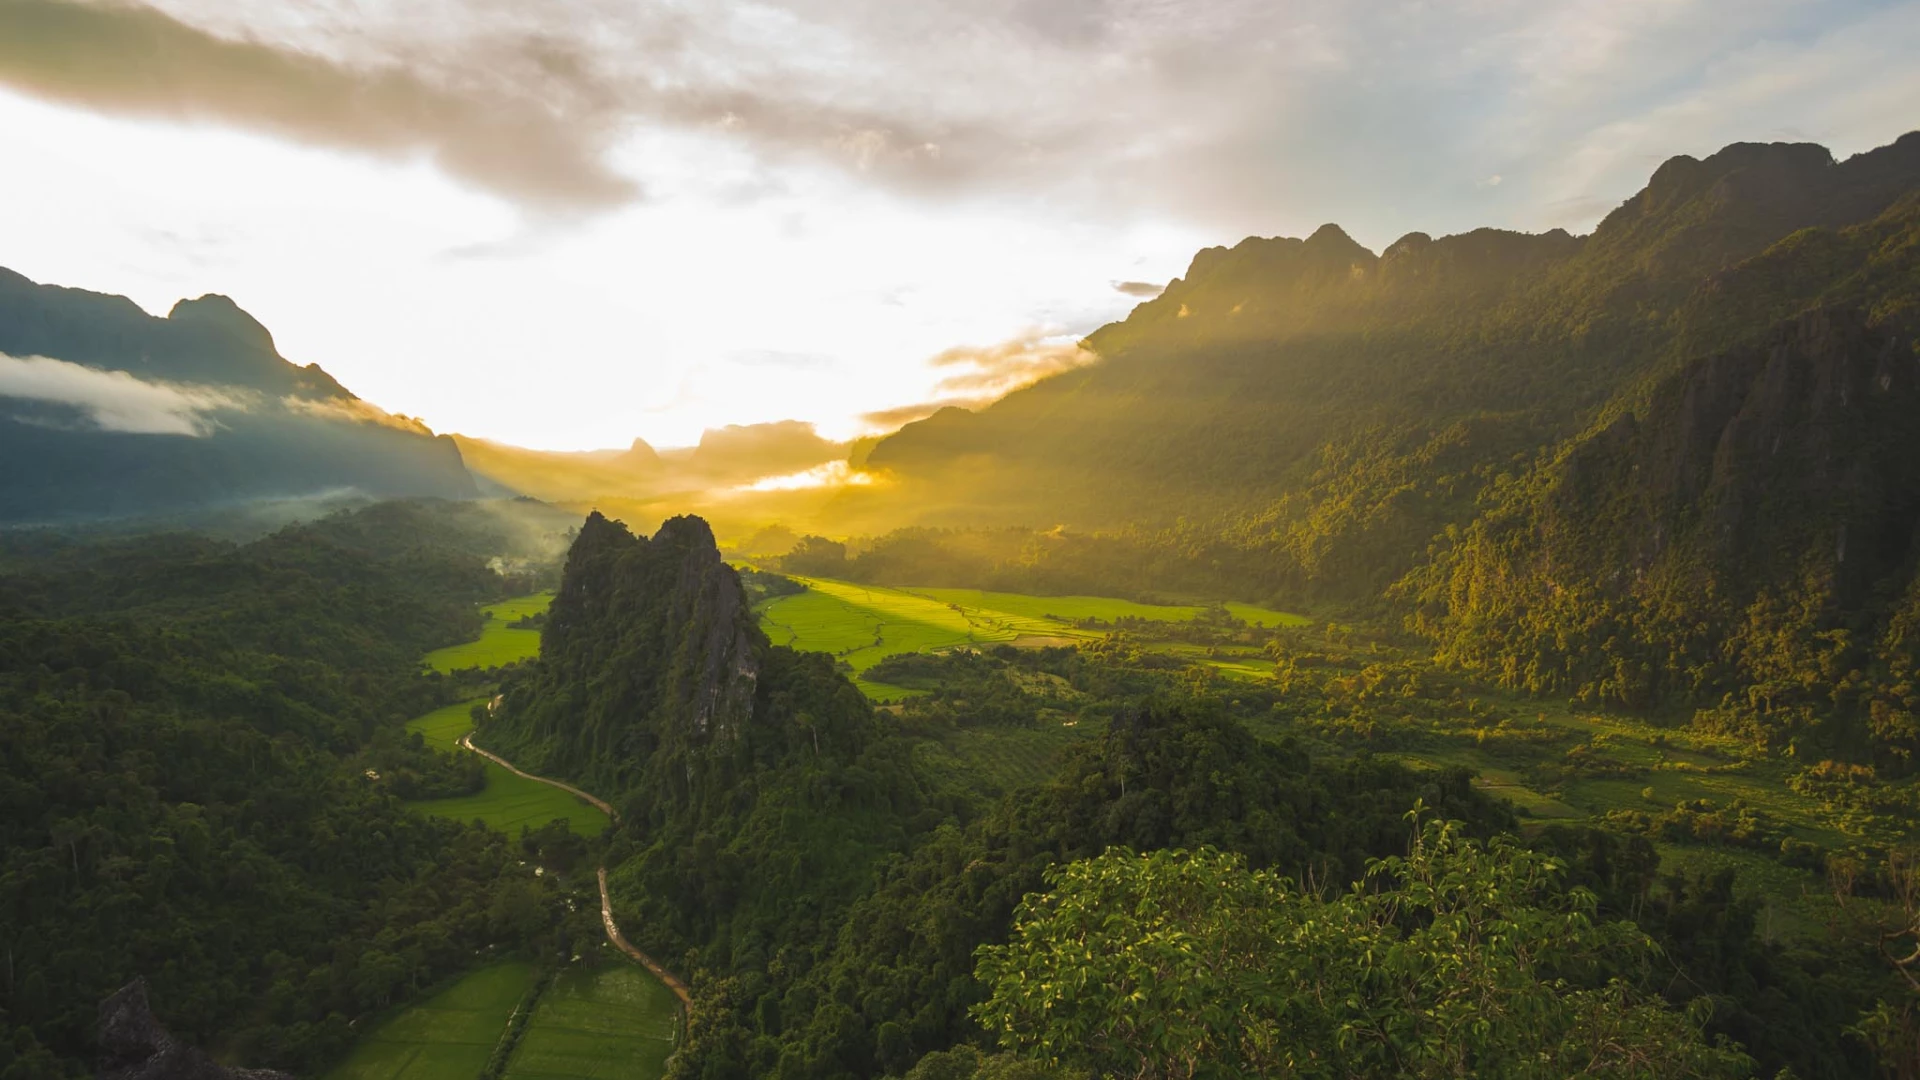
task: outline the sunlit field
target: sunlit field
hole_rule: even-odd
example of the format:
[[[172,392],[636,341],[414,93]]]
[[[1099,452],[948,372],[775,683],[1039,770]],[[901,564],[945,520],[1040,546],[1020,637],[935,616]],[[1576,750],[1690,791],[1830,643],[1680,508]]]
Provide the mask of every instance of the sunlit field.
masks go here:
[[[902,590],[812,578],[798,578],[808,586],[807,592],[773,599],[760,608],[760,622],[774,642],[803,650],[829,653],[852,666],[856,682],[869,697],[879,701],[898,700],[909,692],[859,677],[886,655],[903,652],[930,651],[963,645],[1009,642],[1023,632],[987,619],[970,619],[965,612],[931,599]]]
[[[979,611],[1040,620],[1049,623],[1091,618],[1111,621],[1122,617],[1174,622],[1191,620],[1206,610],[1199,606],[1154,605],[1113,598],[1082,596],[1044,596],[966,589],[914,588],[906,591],[944,603]],[[1231,614],[1251,625],[1267,627],[1308,625],[1311,620],[1304,616],[1236,602],[1223,604]]]
[[[552,593],[540,593],[485,605],[487,618],[480,638],[474,641],[450,646],[428,653],[424,662],[433,670],[444,673],[467,668],[494,668],[536,657],[539,651],[540,635],[537,629],[515,628],[510,624],[520,619],[545,611],[553,599]]]
[[[490,761],[486,763],[486,786],[474,795],[412,801],[407,805],[421,812],[462,821],[478,820],[513,836],[523,828],[537,828],[553,820],[565,818],[574,832],[584,836],[599,836],[609,822],[604,813],[557,788],[521,777]],[[456,751],[458,739],[472,729],[470,710],[476,701],[441,708],[408,722],[407,730],[420,732],[428,744],[442,750]]]
[[[428,746],[444,751],[455,751],[458,747],[458,739],[473,729],[471,711],[474,706],[482,703],[481,698],[444,707],[407,722],[405,729],[409,732],[419,732]]]
[[[915,692],[864,678],[865,672],[887,655],[906,652],[929,652],[969,645],[1063,645],[1102,637],[1107,630],[1074,626],[1074,620],[1132,618],[1185,623],[1202,613],[1202,607],[1144,604],[1120,599],[1082,596],[1048,597],[965,589],[891,588],[818,578],[794,577],[809,587],[805,592],[771,599],[759,607],[761,625],[775,643],[830,654],[850,665],[857,685],[873,700],[892,703]],[[1210,664],[1229,676],[1252,677],[1270,672],[1271,664],[1256,655],[1207,655],[1205,650],[1170,645],[1149,647],[1171,652],[1192,653],[1196,662]],[[1230,613],[1257,626],[1303,626],[1311,622],[1306,617],[1242,604],[1228,604]]]
[[[505,1070],[506,1080],[650,1080],[664,1075],[666,1059],[674,1049],[678,1025],[678,1001],[668,988],[641,968],[621,962],[592,972],[573,968],[559,975],[543,994]]]
[[[449,988],[384,1020],[356,1043],[349,1057],[327,1074],[327,1080],[474,1080],[485,1068],[515,1008],[532,986],[534,974],[531,964],[516,961],[490,965],[467,974]]]

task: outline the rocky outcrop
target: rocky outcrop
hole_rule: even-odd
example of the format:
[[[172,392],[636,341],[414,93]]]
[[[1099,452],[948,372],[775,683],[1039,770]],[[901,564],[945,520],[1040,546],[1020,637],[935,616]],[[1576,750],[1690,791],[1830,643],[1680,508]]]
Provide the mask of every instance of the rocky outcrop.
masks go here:
[[[709,526],[698,517],[676,517],[664,523],[651,538],[634,534],[596,512],[587,518],[570,552],[543,638],[537,685],[510,689],[483,737],[548,771],[584,779],[605,790],[621,790],[657,759],[683,758],[682,787],[703,770],[693,764],[751,758],[762,739],[754,737],[767,642],[759,630],[736,572],[723,562]]]
[[[874,721],[871,707],[827,656],[774,647],[760,630],[737,573],[722,560],[710,528],[700,517],[673,517],[648,538],[596,513],[587,518],[571,550],[547,623],[539,663],[508,678],[501,701],[482,724],[475,741],[541,774],[562,776],[609,795],[620,794],[621,820],[635,824],[709,819],[732,812],[760,776],[779,771],[797,757],[827,755],[852,759],[867,743]]]
[[[701,518],[686,516],[669,519],[656,533],[651,543],[679,566],[668,611],[669,634],[677,634],[686,644],[684,654],[689,662],[676,671],[680,681],[674,696],[683,703],[694,736],[735,739],[751,718],[760,662],[755,652],[755,621],[737,574],[722,562],[711,528]]]
[[[269,1070],[259,1070],[222,1066],[200,1049],[184,1044],[169,1034],[152,1013],[145,980],[137,978],[101,1003],[99,1017],[99,1080],[295,1080],[290,1074]]]

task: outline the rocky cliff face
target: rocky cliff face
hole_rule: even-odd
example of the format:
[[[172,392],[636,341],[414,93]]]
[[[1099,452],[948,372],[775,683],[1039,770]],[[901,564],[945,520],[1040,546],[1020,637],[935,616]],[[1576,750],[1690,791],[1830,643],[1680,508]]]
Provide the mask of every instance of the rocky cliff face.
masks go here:
[[[171,1036],[152,1014],[145,980],[136,979],[101,1003],[99,1026],[100,1062],[97,1076],[102,1080],[295,1080],[289,1074],[268,1070],[256,1070],[222,1066],[198,1048],[185,1045]]]
[[[569,555],[561,587],[552,607],[542,650],[543,661],[563,678],[582,678],[614,658],[614,652],[627,642],[651,652],[652,667],[628,666],[627,681],[636,698],[654,698],[656,705],[683,719],[696,738],[737,738],[751,719],[760,660],[755,650],[765,648],[736,573],[722,561],[709,526],[698,517],[676,517],[665,522],[651,539],[637,536],[596,512],[588,517]]]
[[[1920,608],[1920,349],[1914,338],[1856,308],[1811,309],[1745,346],[1697,359],[1652,385],[1636,407],[1563,444],[1538,467],[1503,484],[1477,521],[1445,537],[1432,564],[1417,568],[1396,588],[1416,603],[1413,623],[1436,639],[1444,656],[1519,688],[1647,708],[1683,706],[1702,709],[1703,722],[1765,741],[1807,736],[1845,752],[1906,757],[1916,741],[1911,716],[1912,628]]]
[[[551,608],[538,664],[509,681],[501,702],[480,733],[480,741],[554,773],[578,779],[606,793],[634,790],[666,816],[723,802],[744,779],[795,754],[853,752],[863,741],[872,710],[826,658],[772,647],[761,632],[735,571],[722,561],[708,524],[695,516],[670,519],[651,537],[639,536],[596,513],[586,520],[570,552],[559,592]]]

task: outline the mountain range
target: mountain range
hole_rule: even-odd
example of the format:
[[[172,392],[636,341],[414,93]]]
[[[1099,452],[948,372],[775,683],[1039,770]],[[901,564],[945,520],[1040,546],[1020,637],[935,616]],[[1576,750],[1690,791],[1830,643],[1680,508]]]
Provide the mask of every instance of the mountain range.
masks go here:
[[[1905,356],[1920,320],[1920,132],[1843,161],[1811,144],[1734,144],[1704,158],[1673,157],[1587,236],[1482,229],[1438,239],[1414,232],[1375,254],[1331,224],[1304,238],[1257,238],[1201,251],[1163,293],[1085,340],[1097,362],[1046,378],[975,412],[949,407],[880,439],[835,444],[798,421],[710,430],[697,448],[554,454],[432,432],[361,401],[321,370],[281,359],[266,329],[222,296],[183,302],[161,320],[123,299],[0,277],[0,451],[18,463],[0,482],[0,521],[96,516],[332,489],[461,497],[505,489],[649,522],[696,509],[731,536],[777,521],[840,536],[910,526],[1032,530],[970,541],[916,539],[934,557],[893,563],[968,584],[1020,567],[1024,586],[1188,590],[1229,582],[1251,599],[1373,601],[1421,565],[1449,530],[1467,529],[1520,489],[1539,486],[1625,415],[1646,428],[1703,364],[1718,371],[1817,312],[1830,342],[1867,342]],[[758,490],[755,481],[826,465],[872,483]],[[1048,565],[1087,558],[1087,545],[1110,547],[1099,573],[1053,574]],[[1899,424],[1899,410],[1847,423]]]
[[[1086,339],[1100,362],[1041,381],[975,413],[948,408],[879,442],[867,463],[902,480],[888,498],[920,508],[922,523],[1061,524],[1091,529],[1214,517],[1288,548],[1308,583],[1327,583],[1349,573],[1339,556],[1314,547],[1357,545],[1373,560],[1379,529],[1399,529],[1396,571],[1446,522],[1467,516],[1488,479],[1622,408],[1638,408],[1655,380],[1698,358],[1757,340],[1812,305],[1849,306],[1870,323],[1909,332],[1920,315],[1913,236],[1920,227],[1920,132],[1838,163],[1824,148],[1805,144],[1735,144],[1705,158],[1675,157],[1585,237],[1483,229],[1437,239],[1413,232],[1376,255],[1330,224],[1306,238],[1256,238],[1200,252],[1163,293]],[[1345,506],[1347,478],[1358,468],[1395,474],[1369,506]]]
[[[180,301],[165,318],[152,317],[126,298],[40,284],[0,269],[0,461],[0,522],[54,521],[171,513],[265,499],[352,491],[370,497],[415,496],[470,498],[480,493],[452,440],[362,401],[316,365],[298,366],[280,356],[267,329],[223,295]]]

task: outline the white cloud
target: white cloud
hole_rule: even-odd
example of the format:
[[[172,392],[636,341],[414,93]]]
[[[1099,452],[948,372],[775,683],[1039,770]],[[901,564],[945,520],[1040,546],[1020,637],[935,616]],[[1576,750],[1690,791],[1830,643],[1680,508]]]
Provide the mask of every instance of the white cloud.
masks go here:
[[[197,437],[211,433],[215,426],[208,413],[244,407],[243,399],[233,392],[211,388],[144,381],[127,372],[96,369],[60,360],[36,356],[20,358],[0,353],[0,398],[13,398],[74,408],[99,429],[116,432]]]
[[[1074,340],[1061,340],[1033,331],[1010,340],[986,347],[962,346],[944,351],[927,361],[930,366],[941,369],[962,369],[942,377],[934,389],[945,394],[967,398],[976,402],[994,399],[1046,377],[1092,363],[1097,357]]]
[[[875,0],[761,0],[720,6],[599,1],[147,0],[183,25],[172,37],[184,55],[259,59],[269,73],[308,73],[324,93],[252,102],[265,77],[229,84],[210,66],[158,97],[128,84],[147,69],[70,68],[22,37],[12,85],[67,106],[0,93],[0,129],[25,169],[1,176],[0,223],[8,263],[38,279],[131,295],[152,311],[207,291],[234,294],[270,327],[286,356],[318,363],[365,398],[447,429],[546,448],[690,444],[707,428],[797,417],[838,439],[964,391],[938,383],[976,370],[914,363],[963,341],[999,342],[1035,325],[1088,333],[1185,268],[1195,249],[1252,234],[1303,236],[1330,220],[1376,251],[1412,229],[1438,236],[1482,226],[1586,231],[1674,153],[1703,156],[1734,140],[1810,138],[1842,156],[1888,142],[1920,121],[1920,3],[1861,0],[1379,0],[1208,0],[989,0],[947,5]],[[35,0],[8,9],[107,11],[144,25],[138,4]],[[406,74],[366,100],[332,93],[396,71]],[[542,217],[519,208],[545,199],[599,212]],[[155,102],[194,105],[176,122],[155,122]],[[107,82],[52,92],[89,70]]]

